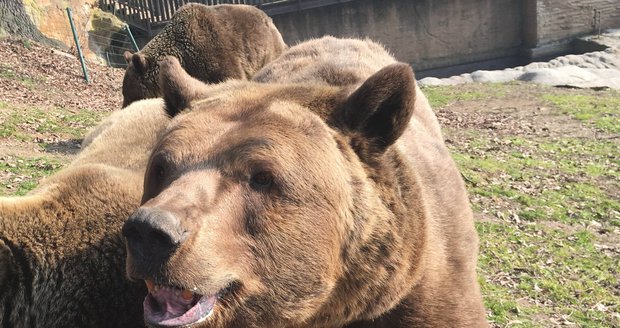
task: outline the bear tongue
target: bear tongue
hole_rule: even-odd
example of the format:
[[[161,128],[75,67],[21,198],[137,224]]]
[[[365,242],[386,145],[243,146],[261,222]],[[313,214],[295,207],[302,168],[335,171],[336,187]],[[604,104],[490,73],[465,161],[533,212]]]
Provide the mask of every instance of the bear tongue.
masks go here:
[[[180,326],[192,324],[203,320],[209,315],[216,301],[216,296],[207,297],[198,295],[186,300],[179,291],[162,287],[161,289],[149,293],[144,300],[144,316],[146,321],[150,323],[162,326]]]
[[[152,292],[151,295],[157,304],[156,304],[162,314],[163,312],[167,318],[177,317],[182,315],[186,312],[192,307],[194,299],[192,298],[187,300],[180,296],[179,291],[171,289],[163,288],[156,292]]]

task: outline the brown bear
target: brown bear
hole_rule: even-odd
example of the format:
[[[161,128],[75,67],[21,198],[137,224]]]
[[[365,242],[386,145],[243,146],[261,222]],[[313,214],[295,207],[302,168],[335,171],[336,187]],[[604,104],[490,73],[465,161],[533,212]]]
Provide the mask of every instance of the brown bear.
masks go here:
[[[476,277],[477,237],[464,183],[442,139],[437,121],[424,95],[418,90],[411,67],[392,58],[384,49],[368,40],[335,39],[328,37],[294,46],[256,75],[262,83],[236,80],[217,85],[206,85],[188,75],[173,57],[161,62],[161,81],[166,107],[173,120],[153,150],[146,171],[142,206],[127,220],[122,230],[127,242],[127,272],[132,278],[145,280],[149,291],[144,301],[144,319],[151,327],[236,327],[323,328],[348,327],[487,327],[482,299]]]
[[[120,230],[127,217],[139,206],[143,179],[149,152],[169,120],[164,110],[161,98],[141,101],[111,115],[88,137],[89,143],[70,165],[46,179],[34,190],[22,197],[0,197],[0,327],[43,327],[48,328],[83,327],[143,327],[142,312],[142,300],[145,290],[142,283],[130,283],[126,278],[124,267],[125,249]]]
[[[209,83],[220,82],[230,78],[241,79],[248,79],[269,62],[277,57],[286,47],[282,37],[270,18],[261,10],[249,5],[221,5],[209,6],[192,3],[181,7],[175,14],[169,24],[140,51],[133,54],[126,52],[125,57],[128,63],[122,87],[123,99],[123,107],[137,100],[158,97],[160,89],[157,83],[159,69],[156,62],[167,55],[177,57],[186,71],[199,80]]]

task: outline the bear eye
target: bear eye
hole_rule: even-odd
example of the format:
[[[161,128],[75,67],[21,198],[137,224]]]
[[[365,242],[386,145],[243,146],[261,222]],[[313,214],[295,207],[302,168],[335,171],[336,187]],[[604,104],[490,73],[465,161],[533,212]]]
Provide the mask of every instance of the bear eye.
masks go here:
[[[154,176],[158,179],[160,180],[164,178],[165,176],[165,169],[163,165],[159,164],[154,167]]]
[[[158,159],[152,162],[150,169],[150,177],[154,179],[160,180],[164,178],[165,172],[165,168],[163,164],[162,165],[161,160]]]
[[[261,190],[262,189],[266,189],[270,187],[273,183],[273,176],[270,172],[266,171],[262,171],[252,175],[250,179],[250,185],[252,188]]]
[[[156,157],[151,164],[148,170],[148,176],[145,180],[145,186],[143,196],[143,203],[147,200],[152,198],[156,196],[162,190],[165,185],[168,172],[167,166],[161,159],[161,157]]]
[[[160,154],[154,157],[151,163],[150,172],[150,178],[154,180],[160,184],[166,177],[168,169],[168,165],[164,155]]]

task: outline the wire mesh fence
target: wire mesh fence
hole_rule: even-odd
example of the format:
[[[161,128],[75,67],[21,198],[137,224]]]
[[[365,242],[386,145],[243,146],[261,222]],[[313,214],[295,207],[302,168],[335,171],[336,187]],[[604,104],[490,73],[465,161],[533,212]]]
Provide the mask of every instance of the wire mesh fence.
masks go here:
[[[102,28],[101,27],[94,31],[89,31],[89,47],[105,60],[109,66],[117,68],[125,68],[127,65],[124,55],[125,51],[134,52],[139,50],[131,32],[130,27],[126,25],[120,29]]]

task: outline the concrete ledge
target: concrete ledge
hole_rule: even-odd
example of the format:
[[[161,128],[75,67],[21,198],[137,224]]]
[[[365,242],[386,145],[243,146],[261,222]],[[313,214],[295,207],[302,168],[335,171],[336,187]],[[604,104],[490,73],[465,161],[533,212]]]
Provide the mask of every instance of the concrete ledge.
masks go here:
[[[600,51],[607,49],[609,47],[591,36],[587,36],[576,39],[568,39],[552,43],[539,46],[535,48],[524,49],[522,53],[523,57],[530,61],[545,61],[562,55],[571,54],[581,54],[589,52]]]
[[[522,53],[524,57],[530,61],[535,61],[544,60],[572,52],[574,50],[574,46],[571,40],[564,40],[549,44],[541,45],[535,48],[524,49]]]
[[[427,77],[431,77],[444,78],[483,69],[486,70],[498,70],[507,67],[514,67],[523,65],[528,62],[523,58],[519,56],[508,56],[504,57],[491,59],[444,67],[415,70],[416,79],[421,79]]]

